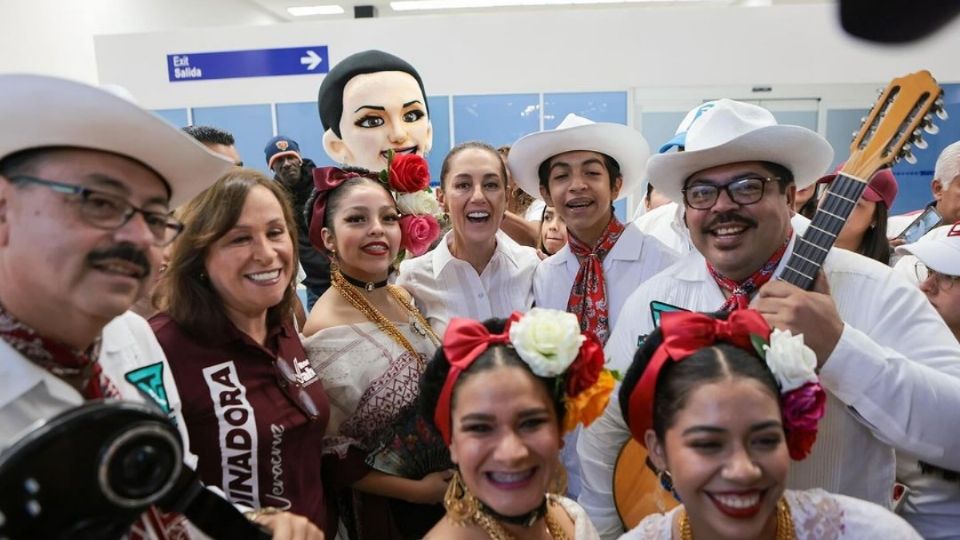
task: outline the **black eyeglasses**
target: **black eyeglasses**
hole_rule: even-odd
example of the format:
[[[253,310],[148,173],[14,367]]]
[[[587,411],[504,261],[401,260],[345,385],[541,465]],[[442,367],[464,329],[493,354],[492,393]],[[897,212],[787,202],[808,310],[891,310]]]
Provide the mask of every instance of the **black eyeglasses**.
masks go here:
[[[275,372],[278,384],[286,396],[311,420],[316,420],[320,413],[317,401],[322,400],[324,391],[320,378],[313,369],[308,360],[297,361],[295,357],[292,361],[278,356],[274,363]]]
[[[766,184],[771,181],[779,179],[775,177],[767,177],[751,176],[739,179],[722,186],[706,183],[695,183],[682,190],[685,204],[691,208],[699,210],[708,210],[716,204],[721,190],[725,191],[730,199],[734,202],[741,205],[748,205],[756,203],[762,199]]]
[[[77,185],[62,183],[25,175],[19,175],[9,178],[13,184],[32,183],[45,186],[56,192],[80,197],[80,215],[90,224],[96,227],[109,230],[117,229],[128,223],[136,213],[142,214],[147,225],[154,237],[154,244],[158,246],[167,246],[183,231],[184,225],[169,214],[164,212],[147,211],[132,205],[122,197]]]
[[[920,283],[924,283],[927,279],[932,278],[938,289],[946,291],[951,289],[960,278],[957,276],[953,276],[937,272],[929,268],[923,263],[919,261],[915,263],[915,274]]]

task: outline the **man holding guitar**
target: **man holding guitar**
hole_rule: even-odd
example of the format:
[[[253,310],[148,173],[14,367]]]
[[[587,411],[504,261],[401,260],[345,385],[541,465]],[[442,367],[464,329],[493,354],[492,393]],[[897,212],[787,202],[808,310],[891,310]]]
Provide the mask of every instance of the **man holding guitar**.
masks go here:
[[[889,506],[895,474],[894,447],[908,450],[949,469],[960,467],[960,436],[939,426],[960,408],[960,355],[956,339],[919,292],[879,263],[847,251],[830,249],[847,216],[873,172],[885,163],[875,155],[893,162],[906,141],[890,146],[894,136],[911,137],[931,105],[897,105],[896,99],[910,99],[905,87],[898,87],[881,110],[873,110],[842,174],[842,185],[835,185],[810,224],[791,218],[795,191],[812,183],[829,165],[834,154],[826,140],[806,128],[778,125],[772,114],[760,107],[724,99],[697,119],[687,132],[684,152],[656,155],[649,162],[650,179],[657,190],[685,207],[685,221],[696,251],[640,286],[628,300],[605,350],[612,368],[623,369],[631,363],[639,342],[652,330],[651,301],[696,311],[738,310],[749,305],[761,312],[772,326],[803,334],[805,343],[816,353],[821,380],[829,396],[817,443],[808,459],[791,467],[790,487],[801,489],[816,487]],[[580,501],[604,538],[616,537],[622,526],[612,497],[613,465],[629,434],[616,404],[611,402],[603,416],[581,435],[578,447],[584,479]],[[935,83],[922,96],[939,95]],[[906,110],[897,121],[897,106]]]

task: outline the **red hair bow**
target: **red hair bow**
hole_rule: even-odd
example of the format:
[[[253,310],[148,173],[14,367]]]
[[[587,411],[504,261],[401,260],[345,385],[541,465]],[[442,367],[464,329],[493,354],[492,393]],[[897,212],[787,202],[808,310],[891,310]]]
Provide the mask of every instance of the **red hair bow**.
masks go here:
[[[491,334],[480,322],[465,318],[453,318],[448,326],[443,339],[443,351],[450,365],[450,369],[440,393],[434,415],[434,421],[445,443],[449,446],[451,438],[451,401],[453,388],[461,373],[467,369],[484,352],[493,344],[504,344],[510,342],[509,333],[512,323],[520,319],[521,314],[515,311],[507,321],[503,333]]]
[[[660,371],[668,360],[681,361],[701,349],[719,342],[729,343],[748,351],[754,351],[751,335],[756,335],[768,341],[771,331],[770,327],[760,313],[754,310],[736,310],[725,320],[717,319],[704,314],[691,312],[677,312],[663,313],[661,321],[661,330],[664,340],[652,357],[638,383],[631,393],[629,401],[629,426],[633,437],[644,445],[644,433],[653,426],[653,404],[655,389]]]

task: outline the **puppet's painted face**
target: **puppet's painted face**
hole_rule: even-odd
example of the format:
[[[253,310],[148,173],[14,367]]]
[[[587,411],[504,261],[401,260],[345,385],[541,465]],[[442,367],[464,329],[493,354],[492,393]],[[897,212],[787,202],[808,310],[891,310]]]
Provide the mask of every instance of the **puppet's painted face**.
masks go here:
[[[432,146],[432,127],[427,115],[426,101],[415,78],[407,73],[398,71],[385,71],[355,76],[345,85],[343,95],[343,112],[340,122],[341,138],[328,129],[324,136],[324,146],[329,156],[340,163],[376,171],[387,167],[387,152],[391,149],[398,153],[415,153],[423,156]]]

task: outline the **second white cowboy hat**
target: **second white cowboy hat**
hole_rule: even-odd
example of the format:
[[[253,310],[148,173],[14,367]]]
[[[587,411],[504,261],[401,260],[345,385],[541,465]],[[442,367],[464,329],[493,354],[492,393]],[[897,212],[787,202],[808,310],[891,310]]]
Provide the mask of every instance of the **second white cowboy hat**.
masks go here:
[[[682,142],[674,145],[683,146],[684,151],[658,154],[650,158],[647,171],[650,181],[657,190],[673,201],[682,203],[682,191],[684,183],[691,175],[699,171],[724,164],[748,161],[765,161],[779,164],[791,171],[798,189],[811,185],[819,179],[831,164],[834,153],[829,143],[814,131],[798,126],[778,124],[772,113],[762,107],[728,99],[719,99],[709,108],[698,107],[698,114],[694,116],[682,137]]]
[[[523,137],[511,146],[508,158],[508,165],[514,180],[520,188],[535,198],[541,198],[538,170],[542,163],[553,156],[570,151],[590,151],[606,154],[618,162],[623,179],[623,183],[617,199],[624,198],[642,184],[646,162],[649,156],[649,146],[639,132],[625,125],[612,123],[595,123],[588,119],[569,113],[556,129],[534,133]]]
[[[124,156],[140,162],[155,172],[167,183],[171,193],[170,208],[186,202],[211,185],[234,165],[231,161],[211,152],[191,137],[159,117],[110,91],[65,79],[38,75],[8,74],[0,76],[0,115],[3,125],[0,135],[0,159],[23,150],[46,147],[71,147],[103,151]]]

